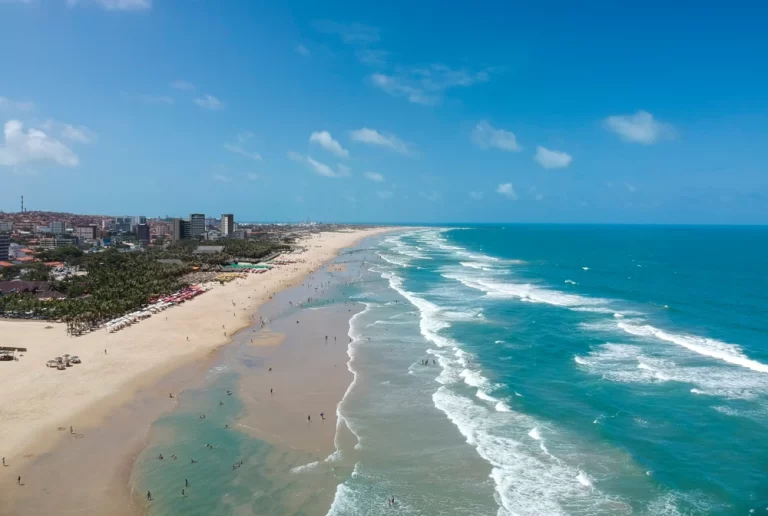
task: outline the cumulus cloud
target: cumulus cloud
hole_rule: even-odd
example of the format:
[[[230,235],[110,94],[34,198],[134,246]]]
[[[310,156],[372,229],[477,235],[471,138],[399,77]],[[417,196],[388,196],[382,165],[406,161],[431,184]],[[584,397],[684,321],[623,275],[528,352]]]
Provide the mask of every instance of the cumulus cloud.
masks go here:
[[[496,192],[510,199],[517,199],[517,195],[512,184],[513,183],[504,183],[497,186]]]
[[[262,160],[262,156],[257,152],[250,151],[246,150],[245,146],[254,136],[254,134],[250,132],[242,132],[237,135],[237,139],[236,143],[229,143],[224,145],[224,148],[234,153],[239,154],[248,158],[259,161]]]
[[[225,103],[221,101],[217,98],[209,94],[205,94],[201,97],[199,97],[194,100],[195,103],[202,108],[214,111],[219,110],[225,107]]]
[[[376,182],[383,182],[385,179],[383,175],[377,172],[370,171],[365,173],[365,177],[370,180]]]
[[[96,5],[106,10],[136,11],[149,10],[152,6],[152,0],[67,0],[67,5],[71,7],[82,5],[91,4]]]
[[[372,27],[358,23],[346,24],[328,20],[315,20],[312,24],[319,33],[338,35],[344,43],[356,45],[374,43],[380,40],[380,32],[378,28]]]
[[[541,146],[537,146],[537,151],[534,159],[543,167],[547,169],[564,168],[570,165],[572,160],[572,156],[564,152],[553,150],[551,150]]]
[[[332,153],[340,157],[349,158],[349,152],[341,146],[341,144],[336,140],[332,136],[328,131],[321,131],[319,132],[313,132],[310,137],[309,142],[317,144]]]
[[[351,169],[345,165],[339,164],[337,166],[337,170],[335,170],[327,164],[320,162],[309,156],[305,156],[299,153],[292,151],[288,152],[288,158],[296,162],[307,165],[316,174],[326,177],[336,178],[350,175]]]
[[[38,162],[52,162],[65,167],[75,167],[79,165],[79,158],[69,147],[59,140],[40,129],[31,128],[25,131],[22,122],[15,120],[10,120],[4,124],[4,142],[0,143],[0,166],[16,166]]]
[[[296,52],[300,55],[306,57],[310,57],[311,53],[310,52],[304,45],[300,44],[298,44],[295,48]]]
[[[385,147],[397,152],[405,154],[409,153],[408,146],[396,136],[392,134],[383,134],[373,129],[365,128],[350,132],[350,135],[353,141]]]
[[[656,143],[660,139],[672,137],[674,133],[672,126],[654,119],[653,115],[646,111],[641,110],[632,115],[621,115],[609,116],[604,120],[604,124],[607,129],[617,134],[625,141],[649,145]]]
[[[487,121],[483,120],[478,123],[473,130],[472,135],[472,141],[479,147],[484,149],[491,148],[497,148],[501,150],[517,152],[522,150],[522,147],[518,144],[516,135],[511,132],[495,128]]]
[[[175,89],[186,91],[191,91],[196,89],[195,85],[187,81],[183,80],[178,80],[171,82],[170,86]]]
[[[13,100],[6,97],[0,96],[0,111],[29,111],[35,109],[35,104],[30,101],[23,101]]]

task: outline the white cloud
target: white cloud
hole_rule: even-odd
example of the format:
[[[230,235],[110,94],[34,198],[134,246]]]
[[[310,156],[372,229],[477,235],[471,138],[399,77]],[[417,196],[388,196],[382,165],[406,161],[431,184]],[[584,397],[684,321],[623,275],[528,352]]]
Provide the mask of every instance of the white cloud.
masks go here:
[[[305,156],[293,151],[289,151],[287,157],[293,161],[304,164],[309,165],[310,169],[315,173],[322,176],[336,178],[350,175],[351,170],[347,166],[340,164],[337,165],[337,170],[335,171],[328,165],[318,161],[309,156]]]
[[[79,158],[72,150],[59,140],[55,139],[41,130],[32,128],[25,131],[22,122],[15,120],[10,120],[4,124],[4,143],[0,143],[0,166],[17,166],[29,163],[50,161],[65,167],[76,167],[79,163]]]
[[[364,128],[350,132],[350,135],[353,141],[386,147],[397,152],[405,154],[409,153],[408,145],[393,134],[383,134],[373,129]]]
[[[0,111],[29,111],[35,109],[35,103],[28,101],[18,101],[12,100],[6,97],[0,96]]]
[[[516,135],[514,133],[500,129],[496,129],[490,125],[490,123],[484,120],[478,123],[473,130],[472,135],[472,140],[478,147],[486,149],[493,147],[506,151],[512,151],[517,152],[523,150],[517,141]]]
[[[382,199],[388,199],[392,197],[393,196],[393,192],[391,191],[377,191],[377,196],[381,198]]]
[[[132,11],[149,10],[152,6],[152,0],[67,0],[67,4],[71,7],[83,4],[94,4],[106,10],[117,10]]]
[[[150,104],[159,105],[159,104],[172,105],[176,102],[172,97],[161,95],[140,95],[136,98],[140,101],[146,104]]]
[[[474,200],[481,200],[483,197],[484,196],[482,192],[469,192],[469,196]]]
[[[214,180],[220,182],[224,183],[228,183],[232,181],[232,179],[228,176],[218,173],[217,173],[212,176]]]
[[[259,161],[262,160],[262,156],[257,152],[249,151],[244,148],[245,144],[254,137],[254,134],[250,132],[242,132],[238,134],[236,143],[229,143],[224,145],[224,148],[234,153],[239,154],[248,158]]]
[[[248,173],[247,175],[248,179],[254,181],[262,179],[262,178],[261,174],[255,173]]]
[[[606,128],[617,134],[625,141],[648,145],[656,143],[659,139],[673,137],[674,131],[671,125],[655,120],[651,113],[642,110],[632,115],[619,115],[607,117],[604,121]]]
[[[434,202],[440,198],[440,194],[437,192],[432,191],[434,192],[420,192],[419,195],[425,199],[430,202]]]
[[[572,156],[564,152],[553,150],[551,150],[541,146],[537,146],[537,151],[534,159],[543,167],[547,169],[563,168],[569,166],[572,160]]]
[[[371,80],[374,85],[392,96],[407,98],[408,102],[426,105],[432,105],[439,102],[444,91],[458,87],[466,87],[491,80],[488,69],[477,72],[465,69],[453,69],[443,64],[433,64],[423,67],[399,67],[393,75],[378,73],[371,75]]]
[[[317,144],[336,155],[345,158],[349,158],[349,152],[341,146],[341,145],[338,141],[334,139],[328,131],[323,131],[319,132],[313,132],[310,137],[309,142]]]
[[[205,109],[212,110],[212,111],[219,110],[225,107],[225,103],[221,101],[217,98],[209,94],[205,94],[201,97],[197,97],[194,101],[197,105]]]
[[[337,174],[327,165],[323,163],[319,162],[315,160],[311,157],[307,156],[306,160],[311,166],[317,174],[327,177],[337,177]]]
[[[496,192],[507,197],[511,199],[517,199],[517,195],[512,184],[513,183],[504,183],[497,186]]]
[[[296,52],[302,56],[306,57],[310,57],[311,55],[310,51],[303,45],[302,44],[298,44],[295,48]]]
[[[390,54],[389,52],[383,50],[367,49],[359,49],[356,54],[360,62],[369,66],[382,67],[387,64],[387,60]]]
[[[439,96],[425,93],[423,89],[410,85],[404,81],[395,77],[377,73],[371,76],[371,80],[374,85],[392,96],[403,96],[407,98],[409,102],[424,105],[433,105],[439,102]]]
[[[365,173],[365,177],[370,180],[376,182],[383,182],[385,179],[383,175],[377,172],[370,171]]]
[[[322,33],[329,34],[335,34],[341,37],[343,42],[349,44],[365,44],[377,42],[380,38],[379,29],[358,23],[346,24],[336,22],[329,20],[317,20],[312,23],[316,30]]]
[[[170,83],[170,85],[172,88],[184,91],[188,91],[195,90],[196,86],[188,81],[182,80],[177,80]]]
[[[96,138],[95,134],[87,128],[83,126],[76,127],[69,124],[64,124],[61,135],[63,139],[78,143],[88,144],[93,142]]]

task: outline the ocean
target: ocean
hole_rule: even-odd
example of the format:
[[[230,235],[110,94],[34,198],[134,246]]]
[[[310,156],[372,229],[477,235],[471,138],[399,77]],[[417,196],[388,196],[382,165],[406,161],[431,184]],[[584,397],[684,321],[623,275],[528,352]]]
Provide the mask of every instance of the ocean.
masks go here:
[[[299,457],[275,461],[289,452],[240,435],[236,447],[259,458],[247,466],[250,477],[225,494],[233,507],[269,508],[255,513],[355,515],[400,514],[455,515],[742,514],[768,511],[768,277],[768,229],[760,227],[705,227],[513,225],[415,229],[369,239],[337,259],[356,272],[351,282],[312,302],[355,302],[364,308],[349,320],[348,367],[355,377],[339,405],[335,452],[301,466]],[[271,493],[331,491],[305,505],[271,496],[269,504],[256,505],[268,485]],[[163,439],[178,439],[186,423],[178,413],[155,423]],[[235,387],[236,375],[212,379]]]

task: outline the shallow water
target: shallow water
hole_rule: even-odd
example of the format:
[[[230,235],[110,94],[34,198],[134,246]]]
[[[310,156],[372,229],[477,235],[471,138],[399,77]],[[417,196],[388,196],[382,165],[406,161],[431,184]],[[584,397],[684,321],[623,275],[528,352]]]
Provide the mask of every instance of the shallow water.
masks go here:
[[[348,321],[348,367],[354,378],[338,408],[337,437],[329,455],[265,442],[252,432],[220,428],[223,421],[245,422],[249,401],[236,394],[218,411],[216,404],[221,392],[247,383],[242,376],[263,374],[264,357],[254,358],[235,342],[201,390],[181,394],[179,410],[158,423],[135,475],[137,490],[152,485],[170,499],[152,503],[150,514],[391,514],[388,499],[394,495],[399,514],[735,514],[768,508],[768,442],[764,438],[768,420],[767,282],[762,269],[768,261],[768,232],[761,228],[676,228],[544,226],[482,227],[455,229],[420,229],[368,240],[338,259],[349,264],[345,279],[306,306],[274,314],[288,322],[303,310],[318,312],[348,302],[365,308]],[[168,453],[207,457],[211,464],[168,463]],[[190,478],[190,494],[180,497],[182,478]],[[218,419],[198,419],[203,406]],[[203,447],[209,440],[222,444],[212,451]],[[233,472],[231,462],[243,459],[244,465]],[[164,449],[164,461],[153,458]]]

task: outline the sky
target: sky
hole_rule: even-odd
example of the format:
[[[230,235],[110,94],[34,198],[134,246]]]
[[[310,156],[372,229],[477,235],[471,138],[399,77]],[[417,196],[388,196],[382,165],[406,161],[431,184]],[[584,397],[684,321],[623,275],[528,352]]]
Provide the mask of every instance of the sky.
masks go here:
[[[28,209],[112,215],[185,216],[192,212],[233,213],[239,221],[293,221],[469,223],[503,222],[768,224],[768,32],[768,4],[757,2],[480,2],[339,2],[228,0],[0,0],[0,125],[0,210],[18,212],[21,194]]]

